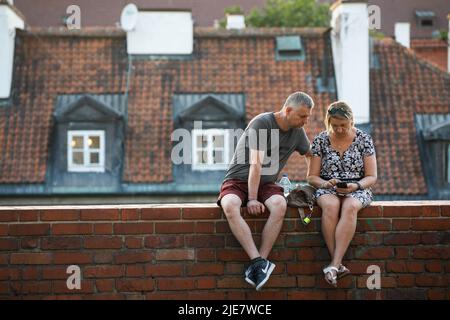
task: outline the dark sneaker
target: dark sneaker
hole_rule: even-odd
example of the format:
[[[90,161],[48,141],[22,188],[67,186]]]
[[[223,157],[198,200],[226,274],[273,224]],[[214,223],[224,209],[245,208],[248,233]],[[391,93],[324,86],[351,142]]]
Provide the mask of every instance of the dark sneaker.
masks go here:
[[[246,268],[245,273],[245,281],[252,285],[253,286],[255,286],[255,280],[253,272],[252,264],[251,264]]]
[[[257,292],[258,291],[264,286],[264,285],[268,280],[271,274],[275,267],[275,264],[271,262],[268,260],[264,259],[264,260],[259,261],[252,266],[253,268],[253,277]]]

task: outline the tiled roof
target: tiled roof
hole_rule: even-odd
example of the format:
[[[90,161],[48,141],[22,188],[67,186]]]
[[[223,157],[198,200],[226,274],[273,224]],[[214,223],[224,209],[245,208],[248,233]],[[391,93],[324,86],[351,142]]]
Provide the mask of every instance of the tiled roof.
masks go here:
[[[413,52],[390,40],[378,42],[375,46],[374,50],[380,61],[380,69],[371,71],[370,76],[371,85],[370,89],[371,121],[373,132],[373,136],[377,151],[378,171],[379,179],[374,191],[379,194],[425,194],[427,190],[421,164],[414,122],[414,113],[450,113],[450,76],[431,65],[424,60],[419,59]]]
[[[426,60],[439,68],[447,73],[448,67],[448,53],[447,42],[443,40],[437,39],[412,39],[411,44],[411,48],[415,51],[416,55]]]
[[[324,61],[328,62],[327,76],[334,78],[327,29],[289,29],[230,31],[215,31],[211,29],[195,29],[195,53],[191,59],[172,60],[132,59],[133,68],[130,76],[128,113],[123,180],[130,183],[161,183],[172,181],[172,165],[170,159],[170,135],[173,129],[172,98],[174,94],[193,93],[246,94],[247,121],[262,112],[279,109],[288,94],[300,90],[310,93],[317,107],[306,129],[310,138],[324,129],[323,122],[324,107],[336,99],[336,94],[328,92],[320,93],[317,88],[317,79],[325,74]],[[115,29],[102,30],[94,29],[70,32],[54,29],[18,32],[15,56],[13,98],[10,106],[0,104],[0,183],[44,183],[53,126],[52,116],[58,95],[93,94],[122,94],[126,92],[128,63],[125,35],[122,31]],[[370,104],[373,135],[377,151],[379,181],[374,189],[377,194],[424,195],[427,191],[422,171],[414,124],[414,113],[450,113],[450,77],[393,41],[382,41],[375,44],[374,52],[379,62],[379,68],[371,70]],[[306,59],[302,61],[275,61],[274,35],[300,34],[306,49]],[[294,155],[285,170],[293,181],[305,178],[306,170],[302,157]]]
[[[247,120],[264,111],[279,109],[288,94],[300,90],[311,93],[318,107],[307,130],[311,138],[323,129],[321,109],[335,99],[335,93],[319,93],[316,88],[316,79],[320,76],[324,53],[324,29],[302,29],[248,30],[240,32],[219,31],[215,37],[212,29],[196,30],[196,46],[193,58],[185,60],[164,60],[134,59],[129,87],[128,122],[125,146],[125,159],[123,181],[134,183],[168,182],[172,180],[172,165],[170,159],[170,135],[173,129],[172,116],[172,95],[176,93],[244,93],[246,97]],[[11,106],[0,108],[0,147],[3,151],[0,161],[0,183],[44,183],[49,151],[49,138],[53,129],[52,115],[57,95],[85,93],[98,94],[114,94],[126,92],[127,62],[125,35],[117,30],[100,31],[94,30],[67,32],[55,29],[30,32],[18,32],[15,57],[13,102]],[[306,51],[306,61],[276,61],[273,35],[286,34],[301,34]],[[306,173],[304,161],[292,158],[287,169],[293,179],[303,179]],[[331,53],[328,49],[326,57],[329,61],[328,77],[332,77]]]

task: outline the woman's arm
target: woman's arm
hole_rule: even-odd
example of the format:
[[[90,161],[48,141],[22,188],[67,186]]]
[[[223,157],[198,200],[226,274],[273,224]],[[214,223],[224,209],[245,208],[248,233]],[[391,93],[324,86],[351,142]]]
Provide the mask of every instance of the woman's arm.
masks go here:
[[[319,156],[312,156],[310,159],[310,163],[307,178],[308,183],[317,188],[331,188],[339,181],[336,179],[332,179],[328,181],[323,179],[320,177],[321,161],[321,157]]]
[[[364,157],[364,166],[365,176],[362,180],[358,181],[363,189],[368,188],[372,186],[376,183],[377,179],[377,168],[376,155],[375,154],[368,156]]]

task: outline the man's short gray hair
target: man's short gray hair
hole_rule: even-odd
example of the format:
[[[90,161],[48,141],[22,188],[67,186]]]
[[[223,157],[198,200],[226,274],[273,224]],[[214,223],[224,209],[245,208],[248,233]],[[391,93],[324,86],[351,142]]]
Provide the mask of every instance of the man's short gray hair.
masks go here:
[[[292,93],[286,100],[283,107],[284,108],[288,106],[295,108],[293,109],[298,109],[299,107],[304,106],[310,109],[314,107],[314,103],[312,98],[307,94],[299,91],[299,92]]]

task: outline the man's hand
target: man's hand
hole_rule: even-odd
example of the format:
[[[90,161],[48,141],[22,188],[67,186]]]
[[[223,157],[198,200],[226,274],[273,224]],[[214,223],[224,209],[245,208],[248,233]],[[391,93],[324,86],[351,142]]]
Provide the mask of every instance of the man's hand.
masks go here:
[[[247,204],[247,210],[249,214],[254,215],[258,215],[264,212],[265,208],[264,204],[256,200],[249,200]]]

